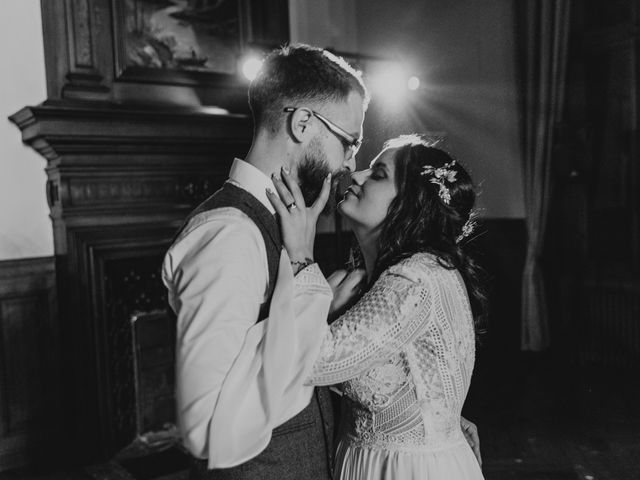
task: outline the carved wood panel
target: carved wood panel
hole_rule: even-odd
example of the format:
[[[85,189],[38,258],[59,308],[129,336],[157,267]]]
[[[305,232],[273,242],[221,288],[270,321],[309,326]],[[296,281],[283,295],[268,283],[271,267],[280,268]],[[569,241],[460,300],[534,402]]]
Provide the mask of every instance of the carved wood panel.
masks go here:
[[[61,368],[59,345],[59,333],[55,317],[56,307],[54,263],[52,258],[47,258],[4,261],[0,262],[0,471],[37,460],[42,461],[49,455],[55,455],[55,444],[53,440],[59,433],[60,426],[56,421],[61,414],[59,399]]]
[[[261,50],[286,43],[289,37],[287,0],[239,0],[235,2],[212,2],[203,9],[197,2],[181,2],[152,5],[158,2],[141,2],[137,0],[48,0],[42,2],[42,17],[45,49],[48,99],[89,100],[198,106],[213,105],[244,114],[248,111],[246,100],[246,85],[236,67],[240,62],[240,55],[250,49]],[[126,39],[132,35],[139,41],[153,30],[147,25],[138,26],[133,32],[126,31],[132,16],[150,9],[165,16],[165,21],[177,22],[176,28],[188,30],[195,39],[199,35],[206,36],[216,28],[211,22],[217,17],[210,10],[219,8],[217,15],[225,14],[224,10],[236,4],[239,33],[236,58],[226,59],[231,66],[229,74],[216,73],[215,69],[201,71],[193,66],[185,69],[128,65]],[[172,57],[171,46],[175,38],[163,44],[162,39],[173,36],[171,31],[166,31],[158,38],[151,36],[147,44],[138,45],[144,57],[160,43],[162,55]],[[185,7],[180,21],[173,10],[181,6]],[[199,19],[192,25],[187,25],[193,16]],[[213,50],[219,57],[222,47]]]

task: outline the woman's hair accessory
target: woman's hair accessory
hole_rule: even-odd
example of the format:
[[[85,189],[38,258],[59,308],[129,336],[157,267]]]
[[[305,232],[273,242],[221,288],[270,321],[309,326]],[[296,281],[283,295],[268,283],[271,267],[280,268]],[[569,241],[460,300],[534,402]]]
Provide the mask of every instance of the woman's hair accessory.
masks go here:
[[[474,221],[469,218],[464,224],[462,228],[461,233],[456,239],[456,243],[460,243],[463,239],[467,237],[472,233],[475,228],[476,225]]]
[[[443,165],[442,167],[436,168],[430,165],[426,165],[422,167],[421,176],[429,175],[430,177],[429,182],[439,186],[439,190],[438,192],[439,196],[444,203],[448,205],[451,199],[451,195],[449,189],[445,184],[445,182],[452,183],[456,181],[456,171],[452,169],[456,162],[455,160]]]

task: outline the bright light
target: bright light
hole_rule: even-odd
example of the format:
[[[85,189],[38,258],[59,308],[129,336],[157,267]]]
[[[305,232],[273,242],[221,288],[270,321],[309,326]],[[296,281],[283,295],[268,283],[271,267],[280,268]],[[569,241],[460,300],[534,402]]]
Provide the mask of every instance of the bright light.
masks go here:
[[[385,61],[379,63],[374,67],[370,69],[368,76],[374,99],[379,99],[390,106],[393,105],[400,106],[403,100],[410,91],[414,91],[418,89],[420,85],[420,79],[416,76],[409,76],[401,63],[393,61]]]
[[[374,90],[374,98],[380,98],[388,103],[397,103],[403,98],[407,90],[406,83],[406,77],[403,69],[399,64],[388,62],[381,66],[372,73],[371,78],[372,89]]]
[[[408,80],[407,82],[407,86],[410,90],[414,91],[418,89],[420,86],[420,82],[419,78],[415,76],[411,76]]]
[[[262,61],[256,57],[248,57],[243,61],[241,70],[246,79],[250,81],[256,77],[258,72],[262,65]]]
[[[376,79],[376,82],[380,90],[384,91],[389,94],[401,93],[405,88],[405,77],[403,69],[396,65],[389,65],[388,67],[379,73]]]

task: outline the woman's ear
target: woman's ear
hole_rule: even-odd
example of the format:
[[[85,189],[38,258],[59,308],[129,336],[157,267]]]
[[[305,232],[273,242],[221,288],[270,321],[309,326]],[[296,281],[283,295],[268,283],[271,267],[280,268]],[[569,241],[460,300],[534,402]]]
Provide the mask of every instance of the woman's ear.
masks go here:
[[[308,139],[311,134],[310,130],[312,113],[309,110],[301,108],[294,111],[290,117],[289,124],[290,130],[292,135],[297,142],[301,143]]]

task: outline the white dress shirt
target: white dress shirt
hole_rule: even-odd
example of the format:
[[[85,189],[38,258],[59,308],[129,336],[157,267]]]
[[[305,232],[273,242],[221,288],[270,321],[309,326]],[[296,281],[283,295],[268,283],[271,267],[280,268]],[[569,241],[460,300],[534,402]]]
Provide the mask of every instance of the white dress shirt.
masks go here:
[[[331,289],[315,263],[294,276],[286,251],[282,249],[277,279],[267,320],[257,323],[260,305],[266,300],[269,276],[266,249],[262,235],[253,221],[238,209],[229,207],[203,212],[192,219],[165,255],[162,276],[168,290],[169,302],[177,315],[176,388],[178,422],[185,445],[194,456],[208,459],[209,468],[227,468],[243,463],[259,454],[270,442],[272,429],[298,414],[310,401],[314,387],[300,388],[319,353],[321,341],[327,329],[326,320],[332,296]],[[270,178],[247,162],[235,159],[228,180],[252,194],[273,213],[274,209],[266,197],[265,188],[274,188]]]

